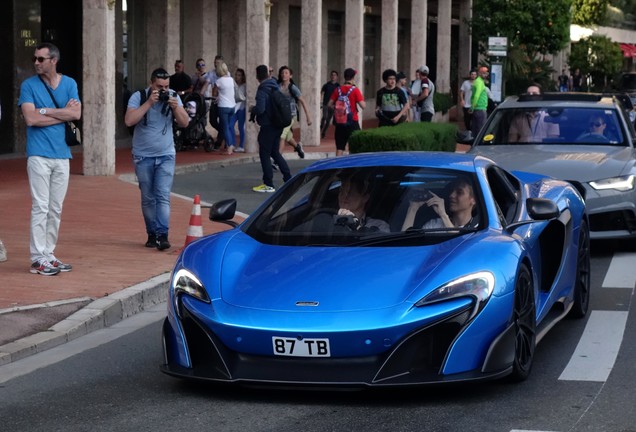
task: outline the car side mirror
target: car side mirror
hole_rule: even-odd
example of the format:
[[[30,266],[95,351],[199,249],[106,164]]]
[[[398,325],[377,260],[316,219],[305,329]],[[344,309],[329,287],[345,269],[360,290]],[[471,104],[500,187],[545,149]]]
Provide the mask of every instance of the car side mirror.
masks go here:
[[[548,220],[557,218],[560,214],[557,204],[553,201],[548,199],[542,198],[528,198],[526,201],[526,206],[528,214],[535,220]]]
[[[234,227],[238,226],[238,224],[232,220],[235,216],[237,203],[236,199],[225,199],[227,200],[222,200],[215,203],[210,207],[209,220],[216,222],[224,223]]]
[[[463,130],[465,131],[461,131],[457,132],[456,137],[456,142],[460,144],[468,145],[472,146],[472,145],[474,141],[474,137],[471,132],[470,130]]]

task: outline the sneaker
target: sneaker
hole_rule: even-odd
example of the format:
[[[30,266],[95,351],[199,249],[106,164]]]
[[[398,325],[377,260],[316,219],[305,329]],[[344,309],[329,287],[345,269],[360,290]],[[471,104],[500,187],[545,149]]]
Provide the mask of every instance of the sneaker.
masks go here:
[[[30,269],[30,273],[43,275],[48,276],[57,275],[61,269],[53,267],[46,259],[41,261],[32,263]]]
[[[253,191],[263,193],[271,193],[275,192],[275,188],[264,184],[252,188]]]
[[[53,259],[55,260],[50,261],[50,264],[61,272],[70,272],[72,269],[72,265],[63,263],[57,259]]]
[[[170,243],[169,243],[167,234],[161,234],[157,236],[157,249],[161,251],[167,249],[171,247]]]
[[[246,150],[242,147],[238,147],[234,149],[234,152],[239,153],[244,153],[245,151]]]
[[[155,234],[148,234],[148,238],[146,244],[145,242],[145,247],[150,248],[156,248],[157,246],[157,238]]]
[[[1,240],[0,242],[0,262],[8,261],[7,260],[7,252],[6,248],[2,242]]]
[[[298,142],[296,148],[295,146],[295,150],[298,154],[298,156],[302,159],[306,158],[305,157],[305,154],[302,147],[301,142]]]

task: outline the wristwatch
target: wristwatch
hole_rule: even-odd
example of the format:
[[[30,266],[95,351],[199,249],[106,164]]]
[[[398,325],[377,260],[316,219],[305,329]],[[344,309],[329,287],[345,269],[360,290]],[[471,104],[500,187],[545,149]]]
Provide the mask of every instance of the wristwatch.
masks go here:
[[[39,112],[41,115],[45,115],[47,112],[48,111],[44,108],[41,108],[39,111]]]

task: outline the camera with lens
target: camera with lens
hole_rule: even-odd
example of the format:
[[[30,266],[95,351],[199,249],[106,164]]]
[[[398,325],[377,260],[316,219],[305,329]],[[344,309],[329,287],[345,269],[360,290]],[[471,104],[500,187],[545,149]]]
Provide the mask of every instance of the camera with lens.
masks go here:
[[[176,92],[172,90],[168,90],[168,91],[161,89],[163,90],[159,90],[158,95],[158,101],[163,102],[168,102],[170,97],[175,97],[177,96]]]

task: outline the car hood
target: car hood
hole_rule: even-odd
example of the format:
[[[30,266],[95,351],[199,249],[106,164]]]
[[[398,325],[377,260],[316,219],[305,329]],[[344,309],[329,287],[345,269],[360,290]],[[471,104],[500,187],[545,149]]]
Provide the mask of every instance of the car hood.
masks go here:
[[[266,310],[306,312],[335,312],[387,308],[404,302],[414,295],[417,302],[427,291],[417,287],[436,269],[436,276],[446,268],[445,262],[468,235],[435,245],[414,247],[300,247],[267,245],[259,243],[241,233],[228,242],[220,264],[220,295],[222,300],[234,306]],[[449,277],[459,276],[457,269]]]
[[[578,146],[574,148],[570,145],[540,145],[514,145],[480,146],[471,149],[470,153],[477,153],[492,159],[500,165],[511,171],[517,170],[537,173],[565,180],[571,180],[586,182],[619,176],[626,171],[626,167],[635,156],[632,148],[626,147],[602,146]]]

